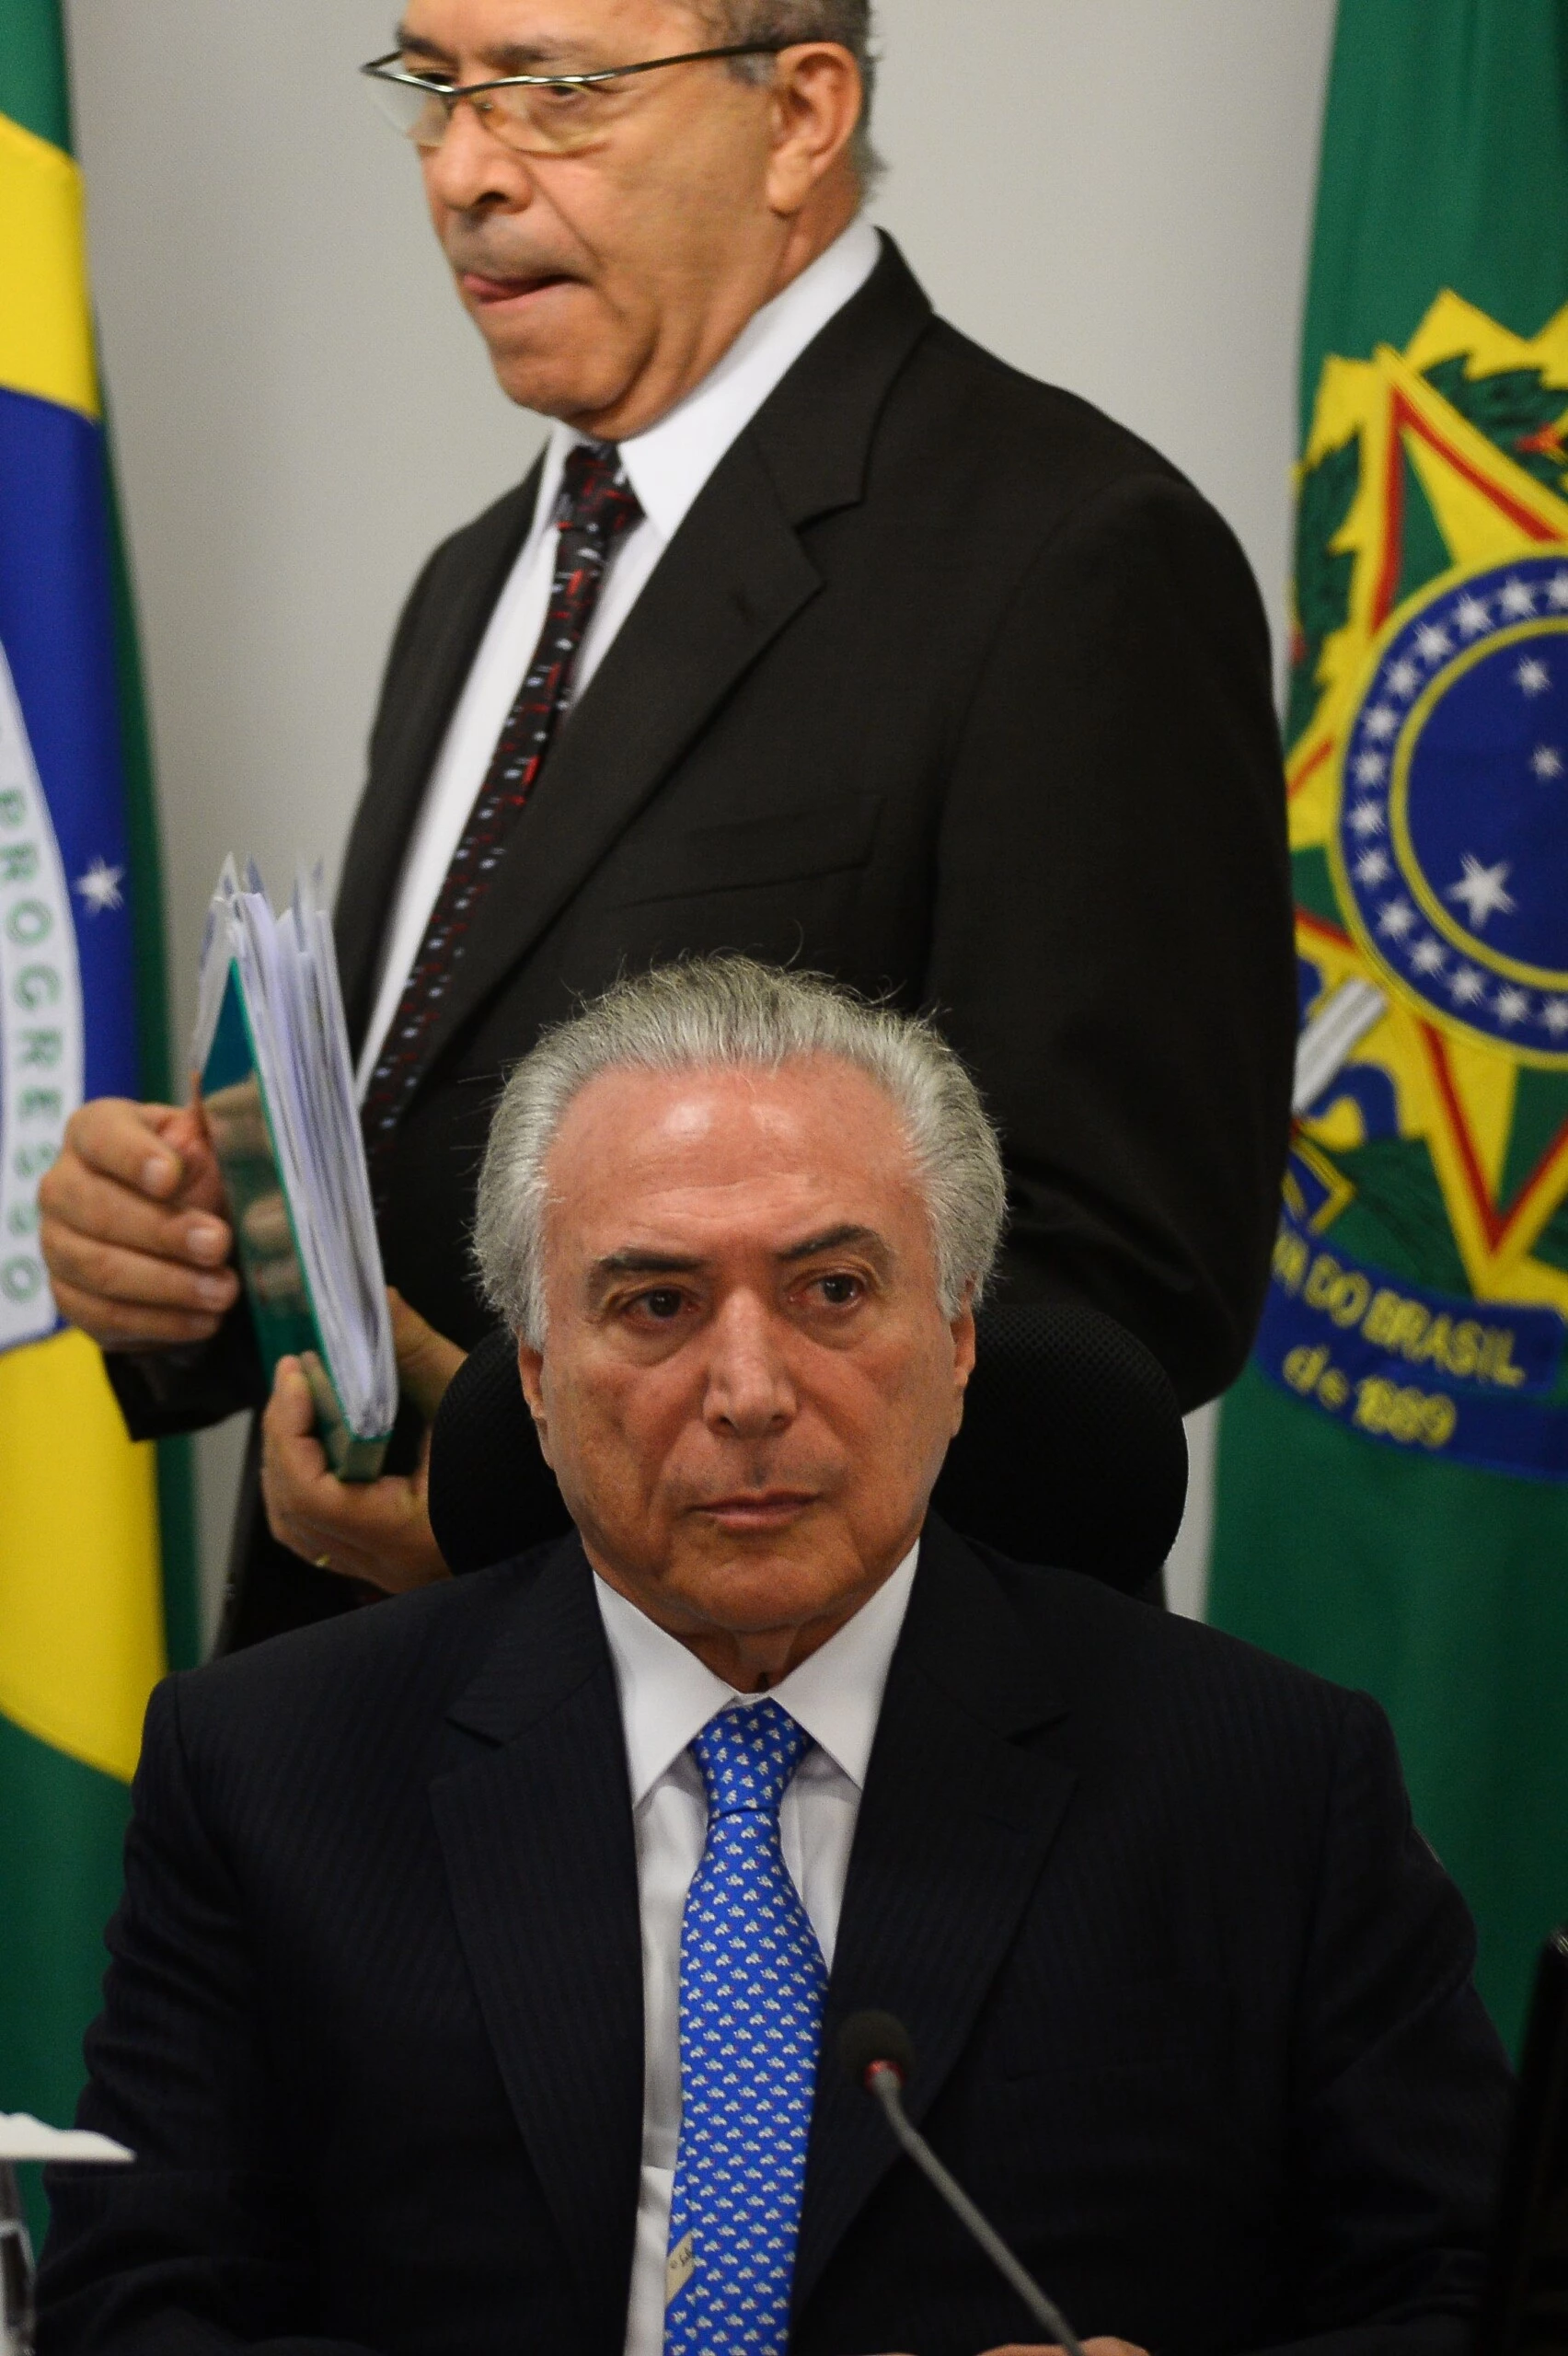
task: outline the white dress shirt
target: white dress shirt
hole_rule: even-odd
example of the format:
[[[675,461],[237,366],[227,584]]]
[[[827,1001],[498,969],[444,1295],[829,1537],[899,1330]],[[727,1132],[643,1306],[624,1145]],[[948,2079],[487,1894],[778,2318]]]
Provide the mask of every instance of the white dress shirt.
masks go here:
[[[703,1779],[686,1747],[713,1715],[744,1697],[617,1591],[594,1579],[620,1695],[635,1824],[643,1957],[645,2073],[642,2167],[626,2346],[627,2356],[660,2356],[663,2346],[666,2246],[680,2121],[679,1973],[682,1920],[687,1890],[706,1842],[708,1812]],[[830,1971],[859,1807],[892,1657],[903,1624],[917,1562],[917,1544],[877,1593],[834,1637],[771,1690],[771,1696],[813,1738],[779,1806],[782,1854]]]
[[[581,694],[603,659],[684,519],[724,455],[812,341],[869,279],[880,256],[880,238],[861,214],[832,246],[750,321],[706,380],[656,424],[618,445],[627,475],[642,510],[642,519],[624,538],[614,554],[576,665],[571,692]],[[363,1096],[439,891],[547,618],[556,556],[555,515],[567,454],[584,437],[558,422],[548,435],[533,524],[495,607],[447,731],[405,857],[376,999],[357,1075]]]

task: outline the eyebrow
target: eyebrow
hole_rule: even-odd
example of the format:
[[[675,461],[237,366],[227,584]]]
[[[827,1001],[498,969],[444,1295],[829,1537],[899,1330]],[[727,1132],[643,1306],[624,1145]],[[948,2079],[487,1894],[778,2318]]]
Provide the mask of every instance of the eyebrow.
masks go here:
[[[861,1224],[845,1222],[787,1249],[777,1255],[781,1265],[793,1265],[824,1253],[854,1246],[864,1249],[884,1263],[891,1256],[884,1240],[875,1230]]]
[[[606,1255],[594,1263],[591,1274],[594,1283],[628,1275],[674,1275],[693,1273],[709,1264],[698,1257],[628,1250]]]
[[[789,1246],[774,1255],[778,1264],[789,1267],[832,1251],[858,1246],[885,1265],[892,1256],[884,1241],[875,1230],[860,1223],[842,1223]],[[665,1253],[632,1248],[606,1255],[594,1264],[590,1280],[596,1285],[624,1276],[693,1274],[712,1264],[701,1256]]]

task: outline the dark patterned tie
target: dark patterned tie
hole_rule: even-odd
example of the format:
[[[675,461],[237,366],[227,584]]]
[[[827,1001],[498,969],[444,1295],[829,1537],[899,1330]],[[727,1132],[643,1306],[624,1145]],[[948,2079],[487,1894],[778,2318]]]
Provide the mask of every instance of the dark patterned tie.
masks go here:
[[[539,776],[569,697],[577,658],[617,544],[642,514],[612,446],[590,442],[574,447],[566,459],[558,525],[559,538],[548,612],[532,662],[505,723],[432,912],[363,1101],[362,1117],[374,1190],[379,1202],[384,1191],[384,1157],[421,1069],[423,1048],[502,849]]]

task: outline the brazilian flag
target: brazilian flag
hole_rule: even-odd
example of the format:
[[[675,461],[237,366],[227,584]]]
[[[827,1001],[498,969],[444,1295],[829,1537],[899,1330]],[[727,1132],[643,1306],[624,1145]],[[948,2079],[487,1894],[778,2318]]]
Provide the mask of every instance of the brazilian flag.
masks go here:
[[[1568,0],[1342,0],[1328,97],[1304,348],[1288,756],[1301,1016],[1295,1141],[1256,1360],[1223,1409],[1210,1615],[1221,1625],[1379,1697],[1393,1716],[1420,1826],[1464,1888],[1480,1924],[1482,1989],[1504,2033],[1516,2038],[1539,1944],[1568,1910]]]
[[[119,551],[86,280],[82,179],[73,156],[59,0],[0,0],[0,2107],[68,2120],[81,2079],[81,2033],[98,2004],[103,1926],[118,1895],[121,1842],[145,1700],[167,1661],[190,1658],[194,1631],[189,1493],[182,1460],[129,1443],[94,1345],[60,1328],[38,1246],[37,1187],[84,1097],[161,1091],[166,1045],[159,896],[144,728]]]

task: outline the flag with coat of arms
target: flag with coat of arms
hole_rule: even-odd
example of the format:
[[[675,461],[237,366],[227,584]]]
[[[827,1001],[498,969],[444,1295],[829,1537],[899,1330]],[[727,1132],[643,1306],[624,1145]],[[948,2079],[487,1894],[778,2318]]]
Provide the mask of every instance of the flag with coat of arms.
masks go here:
[[[1306,330],[1287,751],[1301,1014],[1294,1139],[1268,1300],[1253,1365],[1223,1409],[1210,1613],[1220,1624],[1379,1697],[1394,1718],[1419,1824],[1460,1882],[1479,1920],[1482,1988],[1505,2034],[1516,2035],[1539,1942],[1568,1910],[1568,14],[1562,0],[1342,0],[1330,80]]]

